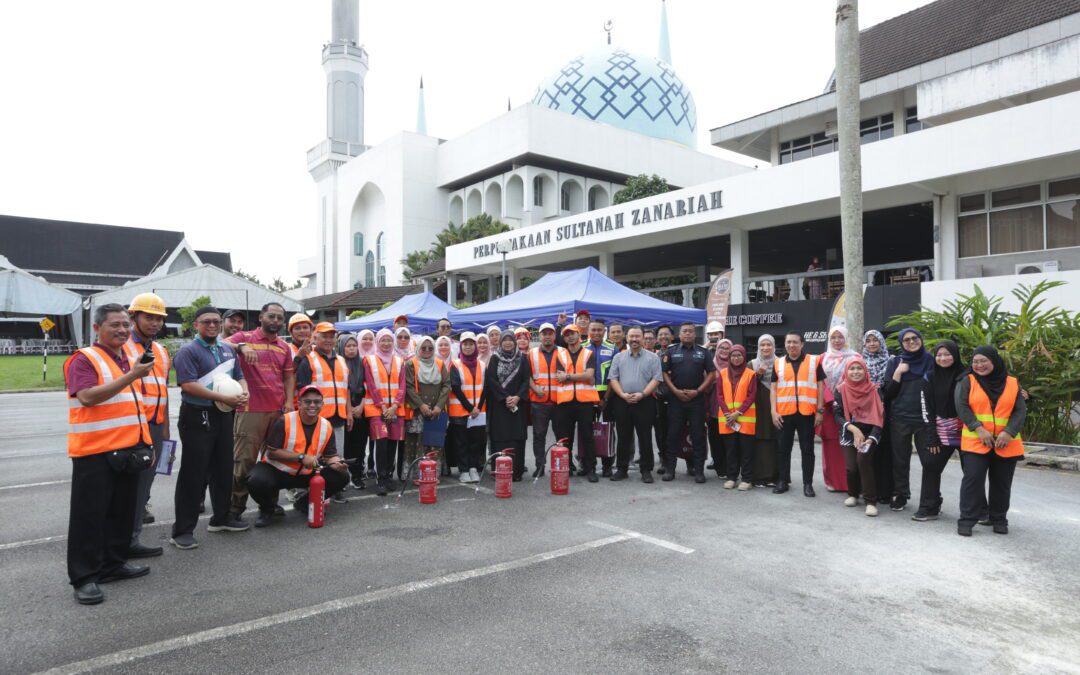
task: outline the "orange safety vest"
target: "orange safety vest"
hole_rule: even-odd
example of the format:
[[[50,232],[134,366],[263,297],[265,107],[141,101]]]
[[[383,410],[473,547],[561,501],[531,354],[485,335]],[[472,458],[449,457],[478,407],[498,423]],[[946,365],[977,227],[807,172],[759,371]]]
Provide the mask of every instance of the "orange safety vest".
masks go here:
[[[531,369],[531,376],[534,384],[546,390],[545,396],[538,396],[530,387],[529,398],[531,402],[542,404],[552,404],[557,403],[561,386],[555,381],[555,373],[557,369],[556,362],[564,357],[560,356],[565,350],[560,347],[555,347],[553,351],[553,358],[548,362],[541,353],[541,348],[537,347],[529,350],[529,357]]]
[[[786,356],[777,358],[775,363],[776,383],[776,403],[778,415],[784,416],[796,414],[813,415],[817,413],[817,400],[818,386],[816,378],[819,356],[807,354],[804,359],[796,376]]]
[[[397,396],[401,373],[402,361],[400,357],[395,354],[392,358],[390,373],[388,373],[380,358],[375,354],[365,357],[368,369],[382,400],[387,403],[393,403]],[[366,389],[363,401],[365,417],[376,417],[381,416],[382,410],[380,406],[376,405],[369,389]],[[398,408],[398,415],[402,416],[404,412],[404,406]]]
[[[329,369],[322,356],[313,351],[306,356],[312,372],[312,384],[318,387],[322,394],[324,401],[320,416],[324,418],[330,418],[336,415],[343,419],[347,417],[348,384],[349,370],[344,358],[339,355],[335,356],[333,370]]]
[[[481,361],[477,360],[477,374],[475,378],[472,372],[464,366],[460,359],[454,359],[451,367],[458,372],[462,382],[461,389],[472,406],[476,407],[483,393],[486,365]],[[448,404],[448,413],[450,417],[467,417],[469,413],[451,388]],[[481,408],[481,412],[486,411],[486,404]]]
[[[85,406],[75,397],[69,397],[69,418],[68,457],[80,457],[134,447],[141,441],[148,445],[152,443],[143,408],[141,383],[132,383],[129,387],[103,402],[93,406]],[[81,349],[66,360],[63,367],[66,384],[68,379],[70,367],[76,354],[81,353],[89,360],[97,374],[97,386],[113,382],[125,375],[116,363],[113,356],[98,346]]]
[[[733,392],[732,384],[728,368],[722,369],[720,375],[722,389],[729,412],[737,411],[742,405],[746,401],[750,382],[757,376],[751,368],[747,367],[744,371]],[[738,433],[753,436],[756,431],[756,403],[752,403],[750,407],[736,419],[739,426]],[[719,434],[727,434],[736,433],[727,424],[725,415],[719,414]]]
[[[320,417],[316,425],[315,438],[311,443],[304,432],[299,412],[294,411],[283,415],[285,437],[284,446],[279,449],[298,454],[321,456],[333,435],[332,425],[324,417]],[[264,462],[280,470],[293,475],[309,475],[313,473],[313,469],[306,468],[298,461],[280,461],[269,458],[270,447],[264,447],[260,454],[259,461]]]
[[[166,422],[168,375],[171,365],[170,357],[167,350],[156,341],[151,343],[155,358],[153,370],[141,379],[144,413],[149,423],[162,424]],[[124,355],[133,363],[140,360],[146,348],[132,336],[123,347]]]
[[[290,355],[293,360],[295,360],[299,353],[299,349],[296,345],[292,343],[288,343],[290,351]]]
[[[558,400],[559,404],[576,401],[591,403],[598,403],[600,399],[596,388],[595,381],[587,382],[565,381],[559,389]],[[579,351],[575,359],[565,348],[558,356],[563,365],[564,371],[570,374],[579,374],[585,371],[589,356],[592,354],[591,350],[583,347]]]
[[[970,389],[968,403],[973,412],[984,428],[996,437],[1006,426],[1014,408],[1020,389],[1017,379],[1011,376],[1007,377],[1006,387],[993,408],[988,396],[974,375],[969,375]],[[965,424],[961,432],[961,451],[986,455],[991,449],[982,443],[976,432],[969,430]],[[1022,456],[1025,452],[1021,437],[1018,433],[1003,449],[993,449],[999,456],[1008,458]]]
[[[418,374],[420,365],[418,357],[413,356],[410,360],[413,370],[414,387],[417,393],[420,391]],[[413,408],[408,402],[407,398],[403,417],[407,420],[412,418],[418,410]],[[445,363],[440,359],[435,357],[435,364],[441,372]]]

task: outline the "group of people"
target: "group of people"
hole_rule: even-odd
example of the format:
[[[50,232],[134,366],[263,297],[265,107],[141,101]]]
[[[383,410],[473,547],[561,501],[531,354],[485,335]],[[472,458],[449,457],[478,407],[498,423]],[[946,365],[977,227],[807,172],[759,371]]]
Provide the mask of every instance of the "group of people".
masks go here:
[[[891,357],[881,332],[868,330],[857,353],[843,328],[833,328],[825,354],[808,354],[800,333],[785,334],[782,354],[773,336],[760,337],[755,358],[725,338],[720,323],[706,325],[706,344],[698,344],[696,325],[643,327],[603,321],[584,311],[538,327],[455,333],[449,319],[439,320],[435,335],[414,336],[404,315],[377,332],[339,333],[334,325],[297,313],[287,320],[284,307],[270,302],[259,311],[257,328],[244,331],[243,314],[201,306],[193,317],[194,338],[172,357],[156,340],[167,314],[161,297],[142,293],[129,306],[105,305],[94,311],[95,342],[65,362],[73,475],[67,566],[77,602],[94,605],[105,598],[98,584],[145,575],[150,569],[128,560],[162,555],[162,548],[139,542],[157,461],[169,436],[169,369],[182,393],[177,427],[183,451],[174,497],[176,515],[169,542],[180,550],[198,547],[194,531],[209,491],[211,513],[207,531],[245,532],[249,496],[259,508],[254,527],[266,527],[284,515],[278,493],[287,489],[297,510],[306,513],[309,480],[319,472],[329,498],[342,502],[344,489],[374,487],[381,496],[395,490],[418,458],[437,448],[446,474],[466,483],[477,483],[493,453],[512,452],[514,482],[525,476],[527,434],[532,433],[533,476],[543,476],[550,432],[573,453],[572,472],[590,482],[626,480],[634,463],[643,483],[676,480],[678,458],[697,484],[714,470],[726,489],[789,491],[794,438],[800,442],[803,495],[814,498],[815,434],[820,437],[826,489],[847,493],[846,506],[856,506],[861,498],[870,517],[884,499],[895,512],[907,508],[912,445],[924,467],[916,521],[936,519],[941,513],[940,476],[953,452],[960,452],[963,470],[958,533],[969,537],[978,522],[1005,534],[1013,469],[1024,448],[1020,439],[1026,395],[993,347],[980,347],[966,369],[954,342],[941,341],[928,353],[917,330],[900,330],[900,353]]]

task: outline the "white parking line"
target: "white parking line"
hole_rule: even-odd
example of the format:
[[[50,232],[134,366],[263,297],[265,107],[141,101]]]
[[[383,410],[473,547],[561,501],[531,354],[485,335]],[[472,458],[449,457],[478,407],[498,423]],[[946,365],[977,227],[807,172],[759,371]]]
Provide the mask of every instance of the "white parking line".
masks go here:
[[[65,479],[63,480],[49,481],[25,484],[4,486],[0,486],[0,491],[7,490],[37,487],[71,483],[71,479]]]
[[[595,521],[587,521],[589,525],[610,531],[625,534],[634,538],[649,543],[683,554],[689,554],[694,552],[695,550],[672,542],[647,535],[642,533],[601,522]]]
[[[184,648],[248,633],[329,613],[353,608],[417,592],[532,566],[640,537],[629,534],[615,535],[514,560],[400,585],[347,597],[260,618],[197,632],[57,667],[44,672],[49,674],[80,673],[124,664]]]

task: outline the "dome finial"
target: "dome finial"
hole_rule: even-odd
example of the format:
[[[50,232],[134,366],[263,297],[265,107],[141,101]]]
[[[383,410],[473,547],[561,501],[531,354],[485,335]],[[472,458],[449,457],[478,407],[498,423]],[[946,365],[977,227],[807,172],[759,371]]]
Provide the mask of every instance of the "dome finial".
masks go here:
[[[662,8],[660,22],[660,30],[658,54],[658,58],[668,64],[672,63],[671,57],[667,15],[666,8],[666,0],[661,0]]]
[[[613,21],[609,19],[604,24],[604,29],[607,34],[607,44],[610,45],[612,44],[611,34],[613,26]]]
[[[419,89],[416,128],[416,133],[422,135],[427,135],[426,122],[426,114],[423,79],[421,74]]]

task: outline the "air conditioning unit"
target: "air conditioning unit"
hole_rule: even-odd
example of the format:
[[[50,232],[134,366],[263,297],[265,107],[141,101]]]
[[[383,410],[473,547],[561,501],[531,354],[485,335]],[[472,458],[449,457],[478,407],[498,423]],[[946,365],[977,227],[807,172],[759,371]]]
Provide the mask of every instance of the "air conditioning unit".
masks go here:
[[[1059,272],[1059,261],[1055,260],[1048,261],[1021,263],[1015,265],[1015,274],[1027,274],[1042,273]]]
[[[826,137],[837,137],[838,133],[838,123],[835,119],[831,121],[826,121],[825,126],[824,133]]]

